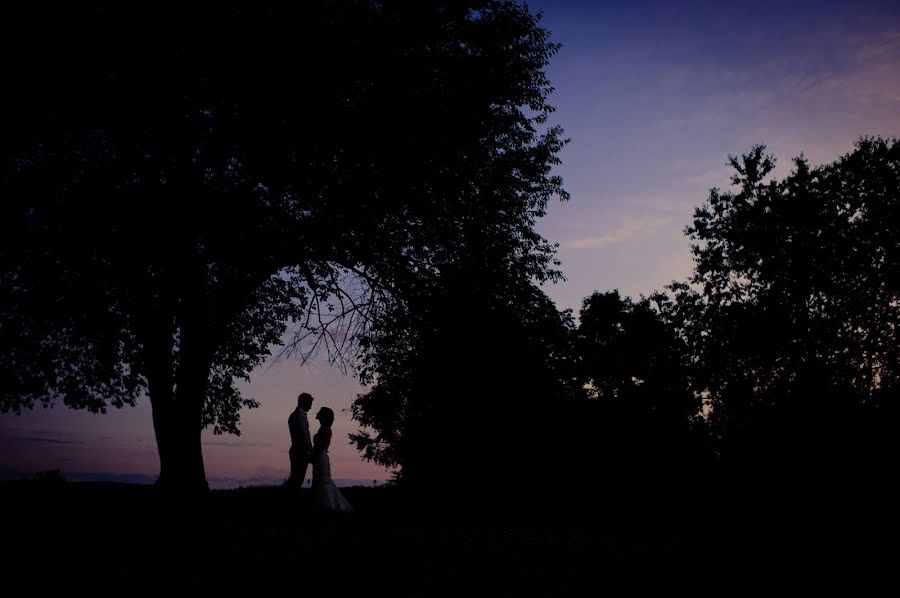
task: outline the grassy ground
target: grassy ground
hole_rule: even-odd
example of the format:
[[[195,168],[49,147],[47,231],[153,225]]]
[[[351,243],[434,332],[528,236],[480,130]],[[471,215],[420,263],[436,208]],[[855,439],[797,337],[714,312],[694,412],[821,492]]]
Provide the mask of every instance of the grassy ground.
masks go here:
[[[893,546],[896,527],[860,512],[838,514],[800,508],[790,512],[756,511],[730,517],[692,501],[678,505],[664,497],[647,496],[638,501],[574,495],[551,503],[535,497],[509,497],[499,505],[407,497],[390,488],[350,488],[343,491],[358,511],[349,515],[324,515],[307,509],[308,494],[292,495],[277,487],[216,491],[190,505],[168,503],[150,487],[100,483],[65,484],[18,482],[0,485],[4,514],[2,565],[6,582],[31,590],[154,592],[245,592],[310,596],[380,595],[547,595],[622,594],[695,595],[872,594],[879,585],[894,583]]]

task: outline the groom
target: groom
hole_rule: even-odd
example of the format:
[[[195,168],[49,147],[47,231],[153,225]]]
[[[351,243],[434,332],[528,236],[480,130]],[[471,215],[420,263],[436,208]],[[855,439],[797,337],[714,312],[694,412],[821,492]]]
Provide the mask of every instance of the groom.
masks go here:
[[[303,392],[298,397],[297,407],[290,415],[288,421],[292,445],[289,452],[291,468],[288,485],[294,488],[301,488],[304,482],[312,451],[312,445],[307,415],[312,405],[313,398],[310,394]]]

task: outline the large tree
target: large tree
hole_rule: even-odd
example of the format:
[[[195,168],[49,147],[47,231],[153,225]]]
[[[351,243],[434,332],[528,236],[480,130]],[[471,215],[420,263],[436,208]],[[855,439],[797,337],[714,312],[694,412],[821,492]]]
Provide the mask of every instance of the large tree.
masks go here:
[[[666,294],[659,293],[633,300],[613,291],[605,293],[595,292],[583,300],[576,340],[580,377],[595,400],[597,426],[603,428],[597,443],[602,445],[607,467],[626,473],[630,469],[640,477],[650,477],[651,473],[683,473],[686,466],[698,465],[705,430],[701,417],[701,397],[691,386],[690,369],[690,353],[676,318],[672,318],[674,304]]]
[[[596,292],[583,300],[578,329],[578,348],[582,361],[581,368],[584,381],[589,384],[593,394],[600,400],[631,402],[638,411],[643,411],[648,418],[656,418],[686,424],[701,411],[699,398],[692,392],[687,375],[686,354],[682,339],[666,318],[669,302],[665,295],[655,294],[648,298],[642,297],[636,301],[612,291],[605,293]]]
[[[49,9],[29,3],[4,9],[2,75],[11,103],[1,116],[3,169],[0,175],[0,406],[6,412],[57,399],[72,407],[99,411],[149,397],[160,458],[160,483],[177,488],[205,488],[200,430],[237,433],[239,409],[256,405],[232,384],[268,356],[292,319],[300,328],[290,348],[347,348],[343,341],[386,310],[371,308],[428,286],[442,265],[467,251],[465,228],[489,226],[512,260],[527,264],[538,277],[551,267],[552,249],[532,228],[550,198],[563,192],[550,170],[562,142],[559,129],[546,126],[550,86],[543,69],[555,46],[526,7],[500,0],[406,2],[321,0],[286,5],[255,2],[192,4],[171,11],[154,3],[100,2]]]
[[[900,143],[877,138],[860,139],[853,151],[828,164],[812,168],[803,157],[795,159],[793,170],[782,179],[772,177],[776,161],[758,146],[742,157],[732,158],[734,191],[711,190],[708,202],[698,208],[687,232],[694,241],[695,269],[690,285],[675,285],[675,308],[690,348],[694,389],[708,397],[711,420],[723,441],[726,454],[740,453],[754,461],[768,452],[766,463],[790,463],[794,457],[807,468],[814,462],[835,463],[861,457],[847,465],[855,469],[874,455],[861,453],[878,435],[878,428],[896,421],[900,384],[900,163]]]
[[[353,437],[365,458],[396,469],[399,482],[418,488],[483,492],[513,488],[534,489],[548,471],[569,465],[566,439],[580,392],[572,347],[573,322],[570,312],[561,312],[534,282],[530,268],[509,258],[503,245],[493,244],[493,255],[474,250],[467,259],[445,266],[429,292],[390,306],[390,317],[381,319],[364,340],[372,349],[364,363],[363,380],[375,384],[353,402],[353,415],[365,428]]]

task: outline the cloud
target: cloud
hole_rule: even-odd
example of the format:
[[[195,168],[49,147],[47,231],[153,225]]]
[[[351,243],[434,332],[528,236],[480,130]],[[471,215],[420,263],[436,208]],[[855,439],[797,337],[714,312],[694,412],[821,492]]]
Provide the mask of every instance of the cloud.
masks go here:
[[[58,438],[35,436],[19,436],[17,437],[12,437],[10,440],[18,442],[38,444],[56,444],[79,445],[87,444],[83,441],[62,439]]]
[[[672,221],[672,216],[667,217],[633,218],[627,220],[613,230],[597,235],[583,237],[563,242],[560,247],[567,249],[594,249],[627,241],[637,236],[656,230]]]
[[[900,53],[900,32],[896,31],[890,31],[867,41],[860,45],[856,53],[857,60],[864,61],[877,60],[875,61],[887,60],[893,62]]]

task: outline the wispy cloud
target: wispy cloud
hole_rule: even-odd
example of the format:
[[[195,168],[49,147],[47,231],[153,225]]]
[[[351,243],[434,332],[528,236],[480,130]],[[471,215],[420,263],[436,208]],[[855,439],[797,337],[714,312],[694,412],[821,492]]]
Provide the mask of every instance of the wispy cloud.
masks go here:
[[[36,444],[73,445],[84,445],[85,441],[75,440],[71,440],[59,438],[35,436],[19,436],[13,437],[10,440],[17,442]]]
[[[856,53],[856,58],[861,61],[876,60],[885,60],[892,61],[900,55],[900,31],[890,31],[867,41],[861,45]]]
[[[656,230],[672,221],[672,216],[665,217],[635,218],[627,220],[612,230],[596,235],[583,237],[563,242],[561,246],[566,249],[594,249],[627,241],[637,236]]]

